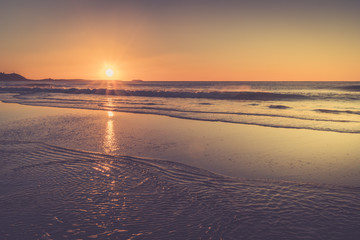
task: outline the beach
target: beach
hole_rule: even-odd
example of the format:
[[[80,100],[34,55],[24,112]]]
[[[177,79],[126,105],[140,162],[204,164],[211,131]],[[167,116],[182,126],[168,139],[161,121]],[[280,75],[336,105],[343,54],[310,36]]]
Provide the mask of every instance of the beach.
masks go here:
[[[280,0],[258,1],[175,1],[153,0],[123,1],[105,0],[67,1],[0,1],[0,240],[83,240],[87,239],[134,240],[360,240],[360,1],[284,1]]]
[[[4,239],[20,239],[28,235],[32,239],[84,239],[88,238],[131,239],[161,239],[165,235],[175,239],[320,239],[355,239],[359,234],[360,207],[359,188],[360,167],[358,163],[360,135],[356,134],[296,129],[275,128],[240,124],[181,119],[164,116],[110,111],[28,106],[11,103],[1,103],[0,125],[1,137],[1,170],[0,175],[2,216],[1,220]]]
[[[9,119],[2,124],[2,139],[6,141],[18,141],[41,142],[57,146],[73,149],[96,152],[113,155],[123,155],[173,161],[204,169],[227,176],[254,179],[276,179],[314,183],[353,186],[357,187],[360,179],[360,166],[357,162],[360,151],[358,144],[360,140],[360,134],[352,134],[294,129],[284,129],[238,124],[189,120],[146,114],[139,114],[116,112],[27,106],[16,104],[9,104],[1,103],[1,110],[9,109],[1,115]]]

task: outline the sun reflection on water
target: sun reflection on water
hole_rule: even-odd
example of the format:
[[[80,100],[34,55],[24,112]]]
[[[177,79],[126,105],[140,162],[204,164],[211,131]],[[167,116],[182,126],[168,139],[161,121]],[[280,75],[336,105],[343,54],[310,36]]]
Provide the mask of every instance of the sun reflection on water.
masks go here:
[[[108,118],[105,132],[103,146],[104,151],[106,154],[110,154],[116,151],[117,149],[116,139],[114,131],[114,125],[112,117],[114,116],[114,114],[111,110],[107,112]]]
[[[109,118],[113,117],[114,115],[115,114],[111,111],[108,111],[107,113]]]

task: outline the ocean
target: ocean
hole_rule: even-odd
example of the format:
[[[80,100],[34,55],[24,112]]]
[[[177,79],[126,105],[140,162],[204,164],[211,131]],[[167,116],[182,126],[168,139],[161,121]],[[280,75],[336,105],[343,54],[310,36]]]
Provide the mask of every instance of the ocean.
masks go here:
[[[360,235],[360,149],[360,82],[179,82],[52,80],[37,81],[0,81],[0,177],[0,239],[271,239],[358,239]]]
[[[360,133],[360,82],[153,82],[139,81],[125,82],[119,81],[50,80],[38,82],[0,82],[0,93],[13,93],[0,96],[0,100],[5,102],[18,103],[37,106],[63,107],[152,114],[169,116],[179,118],[258,125],[272,127],[305,129],[351,133]]]

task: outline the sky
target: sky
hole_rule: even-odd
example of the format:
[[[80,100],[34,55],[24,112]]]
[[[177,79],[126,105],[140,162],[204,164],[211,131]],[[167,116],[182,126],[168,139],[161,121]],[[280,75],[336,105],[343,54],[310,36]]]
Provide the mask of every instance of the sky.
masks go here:
[[[112,0],[65,0],[61,1],[43,0],[0,0],[0,72],[15,72],[31,79],[51,78],[62,79],[107,79],[105,72],[109,67],[115,71],[112,79],[126,80],[139,79],[151,81],[327,81],[360,81],[360,1],[307,0],[299,1],[269,0],[236,1],[232,0],[185,0],[181,1],[169,0],[134,0],[130,1]]]

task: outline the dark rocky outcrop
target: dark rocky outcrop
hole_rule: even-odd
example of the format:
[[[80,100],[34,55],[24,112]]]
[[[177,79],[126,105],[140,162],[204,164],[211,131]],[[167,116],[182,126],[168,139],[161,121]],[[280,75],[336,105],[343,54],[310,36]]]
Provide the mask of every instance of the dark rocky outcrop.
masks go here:
[[[29,80],[24,77],[18,74],[14,73],[8,74],[1,72],[0,73],[0,81],[20,81]]]

